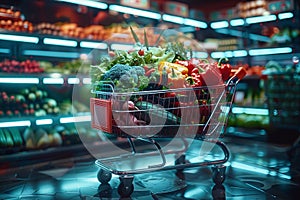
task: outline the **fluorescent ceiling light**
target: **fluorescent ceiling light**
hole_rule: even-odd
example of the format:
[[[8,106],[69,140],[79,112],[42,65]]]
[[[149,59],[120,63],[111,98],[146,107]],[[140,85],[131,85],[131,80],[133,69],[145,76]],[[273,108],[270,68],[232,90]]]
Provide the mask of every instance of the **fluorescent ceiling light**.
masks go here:
[[[246,23],[250,24],[257,23],[272,21],[275,21],[276,19],[276,15],[265,15],[267,16],[262,16],[252,17],[246,18]]]
[[[39,119],[37,120],[36,121],[36,125],[48,125],[53,124],[53,120],[51,119]]]
[[[237,50],[233,51],[233,56],[236,57],[243,57],[248,55],[248,54],[246,50]]]
[[[70,117],[66,117],[60,118],[60,123],[67,123],[82,122],[86,122],[91,121],[91,116],[89,115],[87,115],[85,116]]]
[[[0,48],[0,53],[9,54],[10,53],[10,49]]]
[[[56,0],[59,1],[66,2],[75,4],[82,5],[95,8],[102,9],[107,9],[108,7],[109,6],[105,3],[89,0]]]
[[[229,58],[232,57],[233,57],[233,52],[231,51],[225,51],[224,53],[225,57]]]
[[[128,51],[133,49],[134,47],[134,45],[124,44],[111,44],[111,49],[114,50],[121,50]]]
[[[76,47],[77,45],[77,41],[71,40],[56,39],[50,38],[44,38],[43,41],[44,44],[53,45],[63,46]]]
[[[243,114],[258,115],[267,115],[269,114],[268,109],[256,108],[249,108],[237,107],[233,107],[232,109],[232,113],[237,114],[241,114],[245,113]]]
[[[207,28],[207,24],[204,22],[192,19],[185,18],[184,20],[184,24],[190,26],[198,27],[201,28],[205,28],[203,29]]]
[[[227,21],[219,21],[217,22],[213,22],[210,24],[211,28],[215,29],[224,28],[228,27],[229,25]]]
[[[89,84],[87,85],[91,84],[91,78],[83,78],[82,82],[84,83],[82,84]]]
[[[143,10],[134,8],[128,7],[117,5],[111,5],[109,6],[109,10],[110,10],[123,13],[135,15],[148,18],[160,20],[161,18],[161,14],[153,12]]]
[[[39,78],[21,78],[15,77],[11,77],[9,78],[0,78],[0,83],[4,83],[17,84],[39,84]]]
[[[245,22],[244,19],[234,19],[230,21],[230,25],[233,26],[240,26],[244,25]]]
[[[28,126],[31,126],[31,122],[28,120],[24,120],[26,121],[16,121],[4,122],[0,122],[0,126],[1,128],[12,127]]]
[[[255,49],[249,50],[249,55],[251,56],[266,55],[277,54],[290,53],[292,52],[292,48],[288,47],[283,47],[281,48],[276,48],[260,49]]]
[[[208,57],[208,53],[206,52],[193,52],[193,55],[197,58],[207,58]]]
[[[291,12],[288,12],[284,13],[279,13],[278,16],[279,20],[288,19],[289,18],[293,18],[294,16],[295,15]]]
[[[80,47],[87,48],[102,49],[107,49],[108,47],[109,46],[105,43],[97,42],[95,42],[81,41],[80,43]]]
[[[79,84],[80,82],[79,78],[68,78],[68,84]]]
[[[225,53],[223,52],[212,52],[211,55],[212,58],[220,58],[225,57]]]
[[[163,14],[162,18],[165,22],[166,21],[179,24],[183,24],[185,21],[186,20],[182,17],[172,15],[164,14]]]
[[[76,52],[69,52],[53,51],[36,50],[24,50],[23,53],[23,55],[36,56],[52,57],[61,58],[79,58],[80,54]]]
[[[15,35],[5,34],[0,34],[0,40],[16,41],[19,42],[33,43],[37,44],[39,42],[39,38],[38,37],[26,36]]]
[[[43,78],[43,84],[63,84],[64,83],[64,79],[62,78]]]

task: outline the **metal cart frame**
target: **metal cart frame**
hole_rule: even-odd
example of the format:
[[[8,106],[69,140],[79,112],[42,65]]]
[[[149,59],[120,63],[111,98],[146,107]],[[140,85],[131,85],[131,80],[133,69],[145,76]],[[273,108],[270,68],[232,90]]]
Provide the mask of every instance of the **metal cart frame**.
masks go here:
[[[222,184],[225,179],[226,166],[224,164],[228,161],[230,154],[228,147],[217,138],[221,135],[220,131],[224,132],[226,128],[227,120],[231,107],[237,83],[247,74],[243,68],[239,68],[229,80],[224,85],[210,86],[210,88],[207,86],[197,88],[179,89],[152,91],[144,91],[121,94],[114,92],[113,85],[106,83],[101,83],[101,88],[97,84],[93,86],[92,93],[95,93],[95,98],[91,98],[92,127],[100,130],[106,133],[120,137],[127,138],[130,149],[129,154],[118,156],[98,159],[94,162],[100,169],[98,172],[97,177],[100,182],[106,184],[111,180],[112,174],[120,176],[120,183],[118,190],[119,194],[123,197],[129,197],[134,190],[133,181],[134,175],[142,173],[147,173],[160,170],[175,170],[179,171],[184,169],[205,166],[212,166],[213,181],[217,184]],[[197,92],[196,99],[204,99],[209,108],[209,113],[205,115],[200,113],[201,122],[193,123],[182,123],[178,125],[171,125],[161,124],[162,131],[155,135],[148,135],[144,132],[139,131],[133,135],[127,135],[128,131],[135,130],[138,128],[150,128],[150,133],[156,125],[149,125],[133,126],[128,119],[129,114],[133,115],[141,110],[129,110],[123,111],[117,107],[112,106],[112,101],[117,102],[124,101],[124,95],[137,98],[145,97],[150,98],[150,95],[157,94],[163,94],[167,92],[174,92],[178,95],[184,92]],[[185,137],[189,137],[188,133],[184,132],[180,138],[183,144],[181,149],[172,150],[164,152],[158,138],[174,138],[174,131],[168,131],[177,126],[196,127],[200,127],[197,132],[194,138],[201,141],[216,144],[223,152],[223,158],[210,161],[195,162],[193,163],[186,160],[185,153],[189,147],[189,143],[187,142]],[[141,155],[141,160],[146,157],[154,156],[159,155],[161,163],[147,166],[141,169],[123,170],[114,169],[106,163],[113,163],[131,157],[139,158]],[[139,140],[151,144],[156,148],[156,152],[151,152],[141,153],[137,152],[134,140]],[[189,112],[193,109],[203,106],[203,104],[181,106],[181,103],[178,107],[166,106],[163,109],[169,109],[169,112],[181,110]],[[199,97],[197,91],[207,91],[208,88],[210,92],[217,91],[218,95],[213,104],[207,103],[213,96],[202,93]],[[166,158],[167,154],[181,155],[175,159],[174,165],[167,165]],[[114,122],[114,118],[127,114],[126,120],[120,125]],[[96,119],[99,114],[97,111],[101,110],[102,116],[100,121]],[[223,115],[222,121],[219,119],[220,115]],[[125,99],[125,103],[129,99]],[[112,113],[116,113],[115,117]],[[146,110],[141,111],[146,112]]]

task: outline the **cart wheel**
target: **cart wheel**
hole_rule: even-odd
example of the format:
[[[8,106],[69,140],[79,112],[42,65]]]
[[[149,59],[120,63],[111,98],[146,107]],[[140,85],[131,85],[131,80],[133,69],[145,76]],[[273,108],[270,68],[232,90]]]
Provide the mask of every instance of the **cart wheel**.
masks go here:
[[[126,197],[124,198],[130,197],[130,196],[133,192],[134,191],[133,178],[132,176],[128,177],[120,177],[120,183],[118,187],[118,192],[121,197]]]
[[[214,200],[224,200],[226,199],[225,188],[223,185],[219,184],[217,185],[215,185],[212,190],[212,195]]]
[[[102,183],[98,188],[98,193],[99,197],[110,198],[111,198],[112,194],[112,190],[111,186],[107,183]]]
[[[184,164],[186,163],[186,160],[185,155],[181,155],[178,157],[179,158],[175,160],[175,165]]]
[[[222,165],[218,166],[213,166],[212,169],[213,180],[215,184],[222,184],[224,182],[225,178],[225,176],[226,166]]]
[[[97,177],[99,181],[99,182],[103,183],[107,183],[111,180],[112,176],[111,172],[101,169],[98,171]]]

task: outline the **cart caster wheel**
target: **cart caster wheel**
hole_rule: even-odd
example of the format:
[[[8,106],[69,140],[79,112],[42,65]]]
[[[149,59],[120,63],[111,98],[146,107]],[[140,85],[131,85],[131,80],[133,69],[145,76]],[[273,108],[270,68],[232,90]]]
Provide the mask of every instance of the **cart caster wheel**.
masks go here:
[[[215,185],[212,190],[212,195],[214,200],[224,200],[226,199],[225,188],[223,185],[219,184],[217,185]]]
[[[184,164],[186,163],[186,159],[185,155],[180,155],[178,158],[177,160],[176,158],[175,165]]]
[[[99,197],[110,198],[112,197],[112,190],[111,186],[107,183],[102,183],[104,184],[100,184],[100,186],[98,188],[98,193]]]
[[[226,166],[222,165],[220,166],[216,166],[212,167],[213,182],[216,184],[222,184],[224,182],[225,178],[225,176]]]
[[[118,192],[121,197],[125,198],[130,197],[131,193],[132,194],[134,190],[133,179],[133,177],[120,177],[120,183],[118,187]]]
[[[98,171],[97,177],[99,181],[100,182],[104,184],[109,182],[111,180],[112,176],[111,172],[101,169]]]

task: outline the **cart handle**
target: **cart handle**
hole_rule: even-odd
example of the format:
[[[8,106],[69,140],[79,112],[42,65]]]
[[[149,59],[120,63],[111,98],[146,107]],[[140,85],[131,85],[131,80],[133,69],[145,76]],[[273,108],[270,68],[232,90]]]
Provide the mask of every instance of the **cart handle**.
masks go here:
[[[228,80],[226,85],[227,85],[233,81],[235,83],[237,83],[247,75],[247,72],[245,68],[244,67],[240,67],[236,70],[232,70],[233,73],[234,71],[234,73],[230,79]]]

